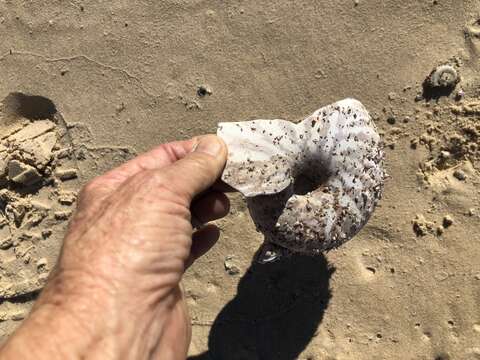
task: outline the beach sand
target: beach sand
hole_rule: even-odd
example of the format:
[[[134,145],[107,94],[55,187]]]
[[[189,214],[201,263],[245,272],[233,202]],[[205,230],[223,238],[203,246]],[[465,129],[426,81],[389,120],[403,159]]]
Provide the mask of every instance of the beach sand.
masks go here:
[[[278,118],[296,121],[319,107],[347,97],[359,99],[372,114],[385,144],[386,166],[389,177],[380,205],[364,229],[346,245],[316,258],[296,257],[264,266],[251,262],[263,239],[255,229],[243,199],[237,194],[232,195],[232,208],[228,218],[217,222],[223,232],[218,245],[185,273],[184,286],[193,324],[191,360],[265,360],[420,359],[433,360],[480,359],[480,32],[480,4],[473,0],[409,0],[227,1],[171,0],[148,2],[72,0],[63,2],[41,1],[28,2],[0,1],[0,173],[0,320],[0,336],[6,338],[23,320],[54,264],[79,189],[87,180],[162,142],[215,132],[218,122]],[[436,66],[447,63],[455,67],[461,79],[452,92],[441,94],[423,89],[424,81]],[[37,187],[34,193],[23,193],[15,185]]]

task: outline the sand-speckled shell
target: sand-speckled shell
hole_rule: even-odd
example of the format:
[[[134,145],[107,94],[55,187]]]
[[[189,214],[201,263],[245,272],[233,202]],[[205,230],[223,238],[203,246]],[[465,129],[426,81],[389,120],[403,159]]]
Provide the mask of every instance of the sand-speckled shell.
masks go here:
[[[226,142],[229,152],[228,160],[222,179],[246,196],[250,212],[257,227],[265,236],[266,241],[297,252],[314,254],[337,247],[352,238],[367,222],[381,196],[385,177],[380,139],[374,124],[364,106],[358,100],[346,99],[318,110],[298,124],[282,120],[259,120],[218,124],[218,135]]]
[[[428,78],[429,84],[433,87],[450,88],[454,88],[460,80],[457,70],[452,66],[448,64],[444,64],[446,65],[441,65],[435,68],[431,73]]]

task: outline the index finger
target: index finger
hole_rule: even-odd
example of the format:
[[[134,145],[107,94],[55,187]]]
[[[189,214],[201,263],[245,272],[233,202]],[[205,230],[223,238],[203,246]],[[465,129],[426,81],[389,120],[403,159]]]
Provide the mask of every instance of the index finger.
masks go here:
[[[199,141],[199,137],[196,137],[189,140],[172,142],[160,145],[147,152],[140,155],[116,168],[115,168],[100,176],[100,179],[108,184],[113,190],[119,186],[129,178],[142,171],[149,170],[158,170],[181,159],[191,152]]]

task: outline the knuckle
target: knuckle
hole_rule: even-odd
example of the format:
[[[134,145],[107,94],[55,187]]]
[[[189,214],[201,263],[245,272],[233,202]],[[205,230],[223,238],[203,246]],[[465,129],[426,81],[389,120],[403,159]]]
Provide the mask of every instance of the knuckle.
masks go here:
[[[132,189],[133,188],[143,188],[147,186],[152,183],[152,181],[155,177],[154,171],[145,169],[140,171],[134,175],[126,182],[125,186],[126,186]]]
[[[161,171],[149,170],[150,171],[145,171],[147,172],[143,174],[144,178],[144,180],[151,182],[154,184],[162,185],[162,184],[166,182],[166,178],[165,174]]]
[[[149,191],[153,188],[159,187],[166,182],[163,172],[156,170],[144,170],[134,175],[134,181],[135,187]]]
[[[145,170],[138,174],[137,173],[138,179],[142,192],[147,193],[149,198],[164,202],[177,204],[184,207],[188,204],[188,200],[177,187],[177,183],[175,177],[165,172],[157,170]]]

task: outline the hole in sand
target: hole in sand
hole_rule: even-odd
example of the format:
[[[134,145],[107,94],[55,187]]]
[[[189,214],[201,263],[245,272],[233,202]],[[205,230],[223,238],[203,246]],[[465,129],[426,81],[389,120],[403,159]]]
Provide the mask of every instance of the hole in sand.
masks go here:
[[[442,353],[435,356],[434,360],[450,360],[451,358],[448,354],[444,353]]]
[[[10,93],[3,101],[3,111],[6,116],[11,118],[22,117],[32,120],[50,119],[52,120],[57,111],[55,104],[49,99],[43,96],[31,95],[27,95],[19,92]]]

